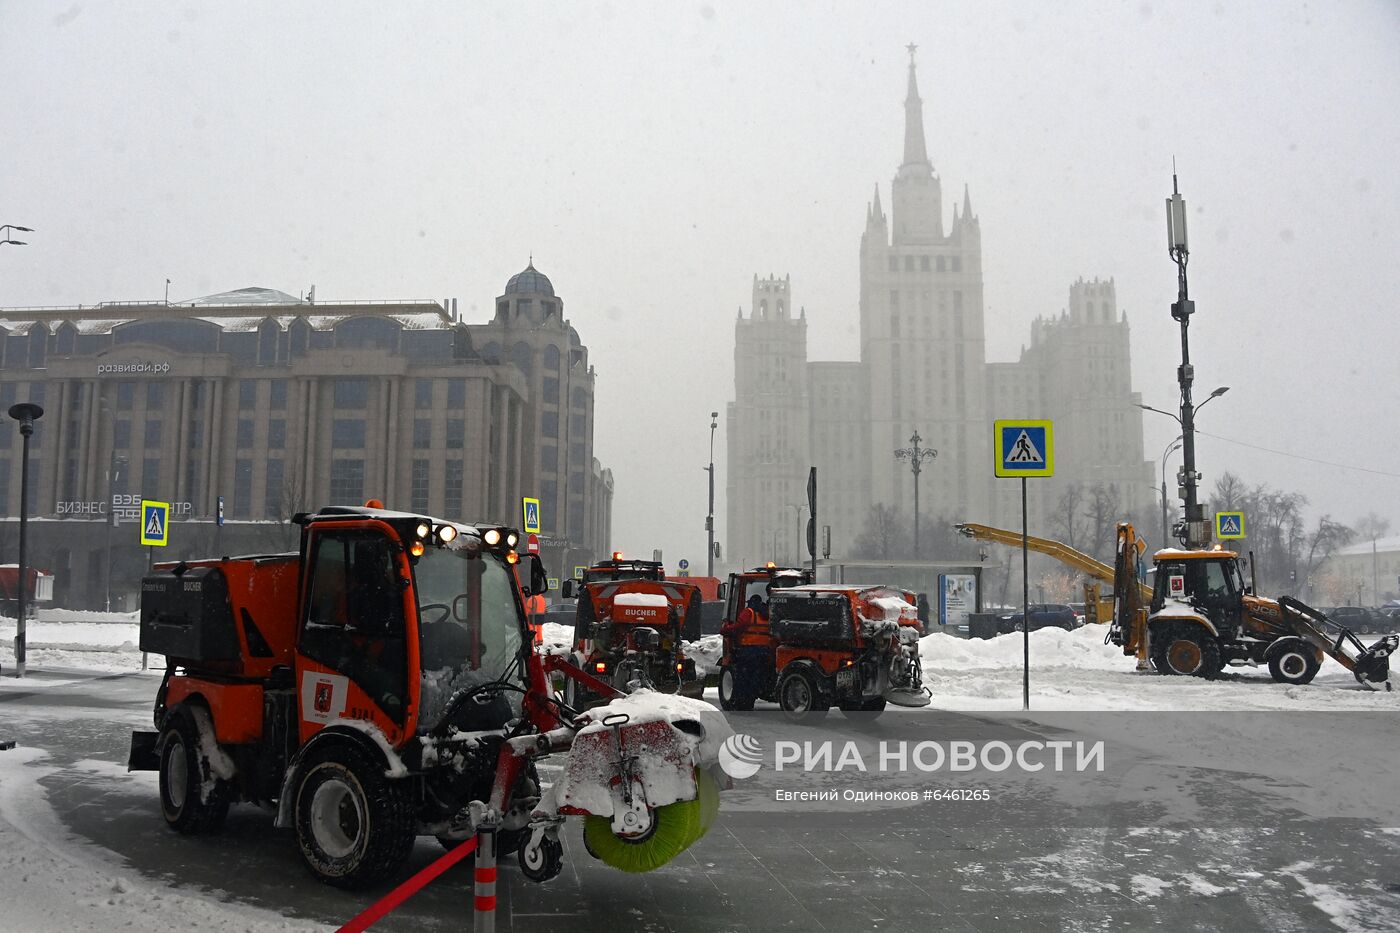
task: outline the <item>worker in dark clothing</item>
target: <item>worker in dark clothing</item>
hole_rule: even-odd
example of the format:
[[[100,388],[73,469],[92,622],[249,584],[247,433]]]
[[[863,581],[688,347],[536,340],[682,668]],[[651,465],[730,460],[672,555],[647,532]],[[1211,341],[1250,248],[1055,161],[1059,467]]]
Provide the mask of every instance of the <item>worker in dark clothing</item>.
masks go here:
[[[922,634],[928,634],[930,629],[930,616],[931,608],[927,593],[920,592],[917,596],[917,615],[920,622],[920,626]]]

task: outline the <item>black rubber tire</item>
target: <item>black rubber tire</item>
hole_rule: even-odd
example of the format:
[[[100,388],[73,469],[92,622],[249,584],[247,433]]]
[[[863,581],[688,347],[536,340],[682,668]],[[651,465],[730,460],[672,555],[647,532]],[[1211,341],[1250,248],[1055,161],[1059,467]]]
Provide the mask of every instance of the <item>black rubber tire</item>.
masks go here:
[[[819,687],[816,677],[806,667],[784,672],[778,684],[778,696],[779,704],[789,721],[800,722],[823,718],[830,707],[829,700]]]
[[[1288,644],[1277,646],[1271,651],[1268,663],[1270,673],[1274,680],[1281,683],[1296,685],[1306,685],[1312,681],[1320,668],[1320,664],[1311,645],[1299,638],[1280,639]]]
[[[538,883],[549,881],[558,875],[562,869],[562,844],[557,839],[547,836],[542,839],[539,848],[533,853],[529,853],[523,845],[518,852],[518,860],[522,873],[527,880]]]
[[[1216,638],[1202,626],[1188,622],[1171,623],[1152,634],[1152,660],[1160,673],[1196,676],[1207,679],[1212,678],[1221,670],[1221,652]]]
[[[159,780],[161,811],[168,826],[182,834],[197,834],[213,832],[221,828],[227,814],[231,797],[229,785],[221,779],[214,779],[207,792],[203,789],[211,777],[208,760],[199,751],[199,734],[192,711],[181,704],[167,714],[160,741]]]
[[[415,823],[409,783],[384,776],[385,764],[359,745],[337,743],[313,750],[300,766],[293,793],[293,819],[302,856],[311,872],[320,880],[337,887],[353,889],[381,882],[395,873],[406,860],[414,844]]]
[[[725,711],[749,711],[753,709],[755,701],[753,696],[744,694],[737,690],[737,678],[734,674],[731,666],[727,665],[721,668],[718,691],[721,709]]]

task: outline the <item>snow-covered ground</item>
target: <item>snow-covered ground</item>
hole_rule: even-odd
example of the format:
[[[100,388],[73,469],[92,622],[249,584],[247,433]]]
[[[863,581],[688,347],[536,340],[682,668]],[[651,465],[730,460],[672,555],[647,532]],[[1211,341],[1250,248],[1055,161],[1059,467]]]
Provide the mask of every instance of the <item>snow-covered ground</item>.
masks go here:
[[[1031,708],[1040,711],[1120,710],[1125,711],[1400,710],[1400,691],[1369,691],[1333,660],[1326,658],[1314,683],[1299,687],[1275,683],[1263,667],[1229,667],[1216,681],[1163,676],[1135,671],[1135,661],[1104,640],[1103,627],[1085,626],[1070,632],[1049,628],[1030,633]],[[1019,633],[986,640],[958,638],[935,632],[920,641],[926,685],[932,690],[934,708],[971,711],[1020,710],[1022,701],[1022,637]],[[46,610],[26,626],[30,667],[59,667],[127,671],[141,668],[136,613],[123,614]],[[686,648],[701,670],[717,666],[720,648],[719,636],[709,636]],[[13,670],[14,619],[0,617],[0,663],[7,673]],[[566,647],[571,644],[573,627],[547,623],[542,634],[546,646]],[[152,655],[149,665],[163,668],[163,658]]]
[[[0,755],[0,930],[173,929],[231,931],[312,930],[320,927],[254,906],[182,893],[159,878],[136,870],[109,849],[71,834],[51,805],[39,778],[57,772],[45,750],[23,745]],[[1053,728],[1057,711],[1164,711],[1349,710],[1394,711],[1400,708],[1400,692],[1369,692],[1330,659],[1312,685],[1297,688],[1274,683],[1262,668],[1233,668],[1216,681],[1138,673],[1133,660],[1103,641],[1103,628],[1087,627],[1071,632],[1048,628],[1030,635],[1032,715]],[[97,672],[137,672],[142,665],[135,615],[43,611],[28,626],[30,676],[22,681],[13,679],[13,619],[0,621],[0,731],[37,722],[119,721],[133,728],[149,728],[149,712],[50,705],[43,698],[71,682],[45,674],[45,670],[73,669]],[[983,641],[931,634],[920,641],[926,679],[935,708],[969,711],[1021,710],[1022,639],[1019,634]],[[1389,774],[1394,747],[1382,748],[1319,722],[1308,740],[1311,761],[1324,771],[1315,779],[1301,773],[1289,795],[1297,811],[1317,817],[1365,818],[1375,801],[1363,793],[1338,795],[1334,781],[1342,768],[1359,776]],[[1142,735],[1144,719],[1139,716],[1106,733],[1110,740],[1145,748],[1170,748],[1173,768],[1233,768],[1231,761],[1194,745],[1191,730],[1200,717],[1153,717],[1153,735]],[[1334,929],[1353,930],[1377,928],[1357,920],[1367,903],[1343,897],[1302,869],[1296,870],[1312,901],[1331,916]],[[1215,729],[1241,729],[1236,741],[1268,772],[1288,771],[1290,762],[1272,762],[1269,744],[1228,720],[1212,719]],[[154,774],[129,774],[112,761],[90,761],[94,780],[139,783],[148,795],[156,795]],[[1170,783],[1170,773],[1144,776],[1138,793],[1147,799]],[[570,627],[548,625],[545,643],[565,644],[572,636]],[[1166,881],[1148,872],[1135,881],[1145,898]],[[713,663],[717,638],[693,646],[698,661]],[[152,695],[165,659],[149,658]],[[1400,833],[1393,822],[1379,824],[1376,833]]]

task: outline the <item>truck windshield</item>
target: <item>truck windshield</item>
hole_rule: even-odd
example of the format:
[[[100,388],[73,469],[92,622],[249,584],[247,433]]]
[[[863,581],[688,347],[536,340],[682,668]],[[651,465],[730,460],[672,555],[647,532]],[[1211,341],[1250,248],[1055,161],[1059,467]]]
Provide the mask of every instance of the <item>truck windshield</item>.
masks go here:
[[[514,576],[499,556],[466,548],[429,548],[413,567],[418,604],[421,681],[419,727],[431,727],[440,719],[449,699],[459,690],[502,679],[523,686],[524,673],[519,661],[522,645],[522,615]],[[512,706],[518,706],[518,694],[507,697]]]

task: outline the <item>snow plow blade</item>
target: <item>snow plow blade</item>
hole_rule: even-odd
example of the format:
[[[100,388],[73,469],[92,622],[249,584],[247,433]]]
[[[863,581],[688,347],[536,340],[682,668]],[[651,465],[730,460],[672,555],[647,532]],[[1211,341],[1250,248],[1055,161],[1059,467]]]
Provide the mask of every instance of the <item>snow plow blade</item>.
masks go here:
[[[128,772],[135,771],[159,771],[159,757],[157,753],[159,734],[155,732],[143,731],[133,731],[128,761]]]
[[[920,708],[929,706],[931,702],[931,692],[926,688],[917,689],[907,688],[891,689],[884,694],[884,698],[890,703],[898,706],[910,708]]]
[[[1400,636],[1391,634],[1384,637],[1369,648],[1365,649],[1357,658],[1353,672],[1358,682],[1372,689],[1389,691],[1393,689],[1389,666],[1390,658],[1400,644]]]
[[[1285,622],[1295,634],[1307,641],[1352,672],[1357,681],[1371,690],[1393,690],[1389,669],[1389,659],[1400,644],[1400,635],[1387,635],[1369,647],[1365,646],[1353,632],[1330,619],[1323,613],[1289,596],[1282,596],[1277,600]]]

